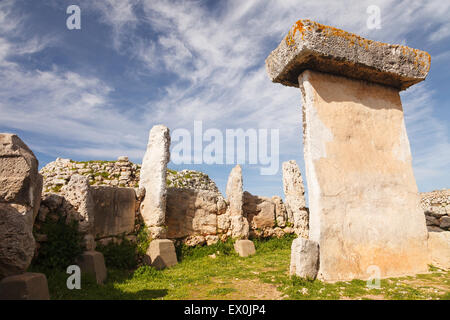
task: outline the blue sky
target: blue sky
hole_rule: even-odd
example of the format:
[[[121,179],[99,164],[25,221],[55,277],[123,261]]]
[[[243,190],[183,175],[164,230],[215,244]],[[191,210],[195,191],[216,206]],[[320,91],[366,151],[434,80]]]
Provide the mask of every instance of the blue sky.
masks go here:
[[[156,124],[164,124],[172,130],[179,128],[193,129],[194,120],[202,120],[204,128],[232,129],[241,128],[280,129],[280,162],[296,159],[304,175],[300,90],[271,83],[266,74],[264,60],[279,43],[296,20],[305,18],[353,32],[374,40],[402,44],[428,51],[432,57],[431,69],[426,81],[401,93],[417,182],[420,192],[450,187],[449,91],[450,57],[450,1],[286,1],[206,1],[110,0],[106,1],[62,0],[38,1],[0,0],[0,132],[16,132],[34,151],[42,166],[60,156],[76,160],[113,159],[127,154],[132,161],[140,163],[146,147],[149,129]],[[267,196],[282,195],[281,170],[275,176],[261,176],[258,165],[243,165],[244,188],[252,193]],[[223,192],[231,165],[173,165],[168,166],[175,169],[189,168],[210,174]],[[67,30],[66,25],[66,7],[76,3],[81,9],[81,30]],[[368,5],[378,5],[381,10],[381,29],[367,29]]]

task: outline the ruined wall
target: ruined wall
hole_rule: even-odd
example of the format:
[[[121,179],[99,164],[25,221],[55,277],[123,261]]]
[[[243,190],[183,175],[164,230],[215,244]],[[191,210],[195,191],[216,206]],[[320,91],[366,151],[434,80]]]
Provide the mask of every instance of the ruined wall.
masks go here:
[[[59,193],[64,185],[67,185],[72,175],[78,174],[88,177],[90,185],[97,186],[129,187],[138,188],[139,184],[141,165],[130,162],[126,156],[120,156],[117,161],[105,161],[97,160],[80,162],[69,159],[58,158],[54,161],[49,163],[40,170],[40,173],[44,179],[43,193]],[[219,192],[217,187],[213,181],[204,173],[192,170],[184,170],[178,171],[167,169],[167,187],[184,188],[190,188],[215,191],[213,192]]]
[[[120,186],[138,186],[141,166],[128,161],[128,157],[121,157],[116,161],[100,161],[78,162],[68,159],[59,159],[46,165],[41,171],[44,178],[44,192],[37,222],[38,226],[48,216],[52,219],[56,219],[58,215],[74,215],[74,207],[64,198],[63,189],[74,174],[80,174],[87,177],[93,197],[93,217],[95,238],[102,243],[118,240],[124,233],[132,241],[140,223],[139,206],[143,196],[138,188],[116,188]],[[167,169],[167,188],[166,222],[169,238],[181,241],[188,245],[212,244],[220,240],[225,240],[231,236],[230,218],[227,214],[228,203],[215,184],[206,174],[191,170],[176,171]],[[243,192],[243,211],[249,225],[249,238],[272,237],[280,237],[286,234],[294,233],[301,235],[308,231],[297,226],[296,220],[280,197],[276,196],[271,198],[254,195],[248,192]],[[429,231],[440,231],[449,230],[450,190],[422,193],[422,207],[425,212]],[[37,242],[45,241],[45,235],[37,234]]]
[[[428,231],[433,232],[450,231],[450,189],[446,189],[444,190],[439,190],[428,192],[421,193],[421,206],[425,213],[425,215]]]

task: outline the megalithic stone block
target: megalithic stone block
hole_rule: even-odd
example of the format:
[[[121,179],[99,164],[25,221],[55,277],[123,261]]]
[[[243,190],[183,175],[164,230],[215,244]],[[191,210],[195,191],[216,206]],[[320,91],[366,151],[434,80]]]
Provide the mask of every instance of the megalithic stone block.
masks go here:
[[[151,130],[149,134],[149,138],[146,152],[143,159],[140,174],[140,178],[139,187],[146,190],[144,199],[141,204],[141,213],[145,223],[148,227],[153,239],[158,239],[165,238],[167,232],[165,223],[166,201],[167,196],[166,189],[166,185],[167,165],[170,159],[170,133],[168,128],[162,125],[155,125]]]
[[[168,239],[156,239],[151,241],[144,261],[157,269],[162,269],[167,268],[173,266],[177,264],[177,259],[176,254],[175,247],[172,241]]]
[[[293,240],[291,247],[291,251],[290,272],[291,275],[296,275],[302,278],[314,280],[317,275],[319,267],[319,246],[317,242],[307,239],[302,238],[298,238]]]
[[[0,300],[50,300],[47,279],[45,275],[41,273],[24,273],[22,274],[16,275],[3,278],[0,284]]]
[[[237,240],[234,245],[234,248],[237,253],[242,257],[246,257],[252,255],[256,253],[254,243],[250,240]]]
[[[86,251],[77,259],[77,263],[83,273],[89,273],[95,277],[98,284],[102,284],[106,280],[107,276],[107,269],[106,269],[104,257],[102,253],[97,251]]]
[[[401,46],[383,44],[365,39],[347,32],[302,19],[293,28],[288,35],[266,60],[269,75],[273,81],[292,86],[300,86],[302,95],[304,152],[310,210],[309,239],[318,242],[320,249],[319,279],[330,281],[370,278],[369,266],[375,265],[379,268],[381,277],[406,275],[427,271],[429,260],[427,249],[427,233],[424,214],[421,209],[417,187],[413,173],[410,148],[405,126],[399,91],[425,78],[429,68],[429,55],[425,52]]]
[[[425,79],[430,68],[431,58],[427,52],[400,45],[384,43],[363,38],[355,34],[308,20],[298,20],[275,50],[266,58],[266,69],[271,80],[288,86],[299,87],[298,76],[305,70],[312,70],[339,75],[351,78],[366,80],[370,82],[391,86],[402,90]]]

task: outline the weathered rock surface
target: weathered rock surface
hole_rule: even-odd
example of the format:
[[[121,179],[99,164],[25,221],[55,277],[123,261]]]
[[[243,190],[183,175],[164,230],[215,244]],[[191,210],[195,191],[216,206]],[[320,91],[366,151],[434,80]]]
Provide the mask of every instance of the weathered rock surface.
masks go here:
[[[304,195],[305,193],[303,181],[299,167],[294,160],[289,160],[291,161],[284,162],[282,166],[283,174],[283,186],[285,197],[285,205],[287,212],[288,220],[293,222],[293,227],[297,235],[304,238],[308,238],[309,234],[309,213],[307,209]]]
[[[49,163],[40,170],[40,172],[44,178],[44,193],[60,193],[61,188],[69,182],[71,176],[78,174],[85,176],[89,179],[89,184],[93,186],[130,187],[137,188],[139,185],[141,165],[130,162],[126,156],[120,156],[117,161],[106,161],[98,160],[81,162],[68,159],[57,158],[55,161]],[[207,190],[215,192],[219,192],[215,183],[211,180],[207,174],[193,170],[184,170],[178,171],[167,169],[167,174],[166,179],[167,187]]]
[[[252,255],[256,253],[254,244],[252,241],[248,240],[244,240],[240,239],[242,240],[237,240],[234,245],[234,248],[237,253],[242,257],[246,257]]]
[[[126,234],[134,232],[135,224],[136,204],[137,202],[135,190],[131,188],[96,187],[91,187],[91,189],[94,205],[93,204],[94,224],[94,233],[96,238]]]
[[[50,299],[47,281],[45,274],[39,273],[22,273],[24,274],[15,275],[4,278],[0,283],[0,300],[48,300]]]
[[[402,90],[425,79],[430,68],[431,58],[427,52],[400,45],[394,45],[366,39],[354,34],[308,20],[299,20],[291,29],[286,37],[272,53],[266,58],[266,68],[271,80],[289,86],[299,87],[298,77],[303,71],[308,69],[372,82],[395,87]]]
[[[103,283],[106,279],[107,275],[107,270],[105,264],[104,257],[102,253],[97,251],[85,251],[77,260],[77,264],[80,268],[83,273],[88,273],[92,275],[96,278],[97,283],[99,284]]]
[[[421,206],[425,213],[427,226],[429,231],[443,231],[450,230],[450,189],[446,189],[444,190],[439,190],[428,192],[421,193]]]
[[[371,265],[376,265],[381,269],[382,277],[412,274],[427,271],[427,231],[411,163],[411,156],[398,89],[312,71],[304,71],[299,78],[303,98],[304,122],[304,152],[309,191],[310,225],[309,238],[320,243],[320,265],[319,278],[326,280],[345,280],[366,277],[366,268]]]
[[[157,269],[161,269],[170,267],[177,264],[177,259],[174,245],[172,241],[167,239],[156,239],[152,240],[147,251],[147,263],[150,264]]]
[[[194,235],[206,236],[207,235],[215,235],[217,232],[217,217],[224,214],[226,210],[226,205],[225,200],[220,193],[204,190],[169,188],[167,190],[166,221],[168,229],[167,237],[171,239],[183,238]]]
[[[316,242],[308,239],[300,238],[296,238],[292,243],[291,250],[290,275],[296,275],[302,278],[309,279],[315,279],[317,275],[319,268],[319,244]]]
[[[230,226],[231,236],[234,238],[239,238],[244,239],[248,238],[249,232],[249,228],[248,221],[244,215],[243,206],[244,200],[243,191],[243,187],[242,170],[240,165],[236,165],[231,171],[227,182],[226,191],[227,201],[229,205],[228,209],[226,214],[230,217]]]
[[[248,219],[251,229],[255,229],[274,228],[276,221],[275,204],[271,198],[255,196],[246,191],[244,193],[244,201],[243,210]]]
[[[38,162],[33,153],[20,138],[12,134],[0,134],[0,278],[21,273],[26,270],[30,263],[34,253],[35,245],[35,241],[32,234],[33,224],[38,212],[40,206],[42,185],[42,178],[38,172]]]
[[[146,194],[141,206],[141,214],[146,224],[149,228],[153,238],[164,238],[165,236],[162,229],[165,223],[166,197],[166,182],[167,164],[170,158],[170,138],[169,129],[162,125],[157,125],[152,128],[149,135],[149,139],[146,152],[143,159],[140,177],[139,187],[146,189]]]
[[[73,175],[68,184],[64,186],[61,190],[67,203],[71,205],[71,209],[68,214],[68,219],[78,221],[79,223],[79,231],[86,233],[94,233],[94,221],[95,217],[94,212],[94,199],[90,187],[88,178],[81,175]]]
[[[430,253],[431,259],[431,263],[436,266],[447,269],[450,268],[450,231],[444,231],[442,232],[429,232],[428,243],[428,248]]]

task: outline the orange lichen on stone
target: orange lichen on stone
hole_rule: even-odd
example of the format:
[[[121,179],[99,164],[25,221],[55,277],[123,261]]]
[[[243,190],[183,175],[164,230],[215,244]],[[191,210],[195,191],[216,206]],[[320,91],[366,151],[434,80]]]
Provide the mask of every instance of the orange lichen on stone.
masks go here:
[[[291,47],[297,48],[294,37],[298,31],[301,36],[303,41],[304,39],[305,31],[311,31],[315,30],[323,33],[327,37],[339,37],[349,41],[349,46],[353,46],[357,45],[367,51],[371,45],[384,46],[389,46],[389,44],[366,39],[358,35],[334,27],[328,26],[306,19],[303,20],[298,20],[293,26],[285,38],[286,44]],[[419,50],[410,48],[402,45],[397,45],[400,49],[402,54],[407,57],[411,57],[413,54],[414,64],[417,69],[419,66],[424,67],[426,63],[425,56],[428,58],[428,71],[431,63],[431,58],[429,54],[425,52],[419,54]]]
[[[304,26],[301,20],[298,20],[291,30],[288,33],[288,34],[285,39],[288,46],[291,46],[295,44],[295,42],[294,38],[297,31],[301,34],[303,41],[303,36]]]

